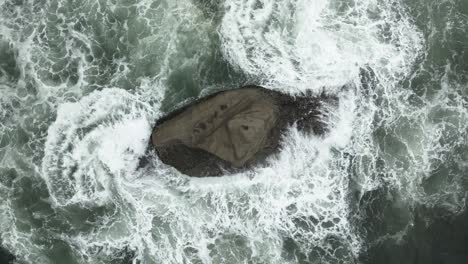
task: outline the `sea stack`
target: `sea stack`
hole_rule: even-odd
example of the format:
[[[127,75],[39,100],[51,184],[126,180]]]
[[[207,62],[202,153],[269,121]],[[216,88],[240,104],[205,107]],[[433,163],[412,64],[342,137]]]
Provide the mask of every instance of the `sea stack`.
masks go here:
[[[219,92],[197,100],[165,116],[157,121],[151,136],[150,147],[154,148],[160,159],[165,163],[174,167],[185,175],[201,177],[208,176],[219,176],[247,169],[265,162],[267,157],[277,151],[281,143],[281,136],[287,127],[296,124],[298,128],[311,133],[322,134],[326,129],[325,125],[320,118],[323,103],[332,104],[336,102],[335,98],[323,95],[318,97],[307,95],[293,97],[282,93],[270,90],[257,86],[246,86],[241,88]]]

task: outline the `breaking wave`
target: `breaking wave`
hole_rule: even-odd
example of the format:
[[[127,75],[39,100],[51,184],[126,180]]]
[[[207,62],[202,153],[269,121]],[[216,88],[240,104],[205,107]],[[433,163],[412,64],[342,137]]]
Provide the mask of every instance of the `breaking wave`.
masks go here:
[[[52,263],[58,259],[72,263],[108,263],[121,259],[148,263],[352,263],[371,246],[362,213],[366,194],[383,189],[388,200],[404,210],[420,205],[445,208],[454,214],[464,208],[465,192],[462,171],[466,171],[468,108],[462,82],[451,77],[456,69],[449,64],[442,68],[439,76],[429,76],[429,83],[437,83],[441,88],[429,95],[417,90],[420,76],[428,74],[421,63],[428,55],[427,37],[403,1],[284,0],[227,0],[223,1],[123,1],[84,2],[79,5],[61,1],[42,1],[31,6],[15,6],[14,1],[0,1],[0,57],[16,65],[7,69],[0,63],[1,118],[6,120],[0,127],[10,142],[0,144],[0,193],[5,200],[0,202],[0,219],[9,228],[1,228],[1,243],[27,263]],[[138,168],[139,159],[145,152],[155,119],[189,99],[217,90],[235,87],[245,83],[256,83],[291,95],[311,90],[315,95],[324,92],[339,96],[339,105],[324,112],[331,131],[324,136],[306,135],[291,127],[285,135],[282,151],[268,160],[268,164],[244,173],[214,178],[189,178],[154,157],[146,167]],[[412,223],[410,218],[400,227],[374,239],[379,241],[406,232]],[[23,200],[30,192],[38,200],[37,204]],[[27,203],[34,212],[29,216],[20,203]]]

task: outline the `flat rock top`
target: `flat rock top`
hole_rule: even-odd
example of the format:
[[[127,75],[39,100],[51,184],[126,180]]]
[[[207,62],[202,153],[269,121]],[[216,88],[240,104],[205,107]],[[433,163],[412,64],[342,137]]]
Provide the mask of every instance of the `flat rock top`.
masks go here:
[[[193,148],[201,149],[213,154],[237,167],[241,167],[254,156],[257,152],[268,144],[267,139],[270,132],[276,123],[279,109],[272,97],[266,93],[259,90],[246,88],[223,92],[216,95],[200,103],[191,106],[173,118],[166,121],[156,127],[152,136],[152,143],[157,148],[162,148],[180,144]]]

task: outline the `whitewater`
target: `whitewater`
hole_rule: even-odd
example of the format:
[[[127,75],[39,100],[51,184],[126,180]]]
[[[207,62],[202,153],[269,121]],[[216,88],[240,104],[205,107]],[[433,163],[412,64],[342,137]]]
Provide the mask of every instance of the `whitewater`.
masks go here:
[[[464,217],[468,186],[468,4],[462,1],[300,0],[109,0],[87,1],[39,0],[0,0],[0,246],[14,255],[19,263],[317,263],[422,263],[406,257],[404,247],[421,252],[420,262],[432,250],[418,249],[418,241],[433,241],[431,224],[446,218]],[[323,118],[331,129],[323,136],[304,134],[292,126],[285,135],[282,150],[264,165],[247,172],[219,177],[192,178],[163,163],[154,155],[143,169],[138,167],[140,157],[145,154],[152,127],[158,118],[190,101],[216,91],[232,89],[248,84],[254,84],[293,95],[309,92],[316,95],[326,93],[339,97],[339,106],[324,109]],[[448,234],[448,243],[447,263],[465,263],[463,258],[451,258],[450,249],[464,248],[460,241]],[[400,262],[392,262],[385,254],[401,256]],[[372,78],[363,78],[363,71],[372,72]],[[437,229],[441,240],[445,229]]]

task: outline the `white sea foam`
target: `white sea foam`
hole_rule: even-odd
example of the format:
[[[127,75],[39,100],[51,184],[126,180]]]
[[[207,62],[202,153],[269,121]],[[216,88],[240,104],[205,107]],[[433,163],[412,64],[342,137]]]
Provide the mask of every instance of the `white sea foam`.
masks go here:
[[[378,109],[369,99],[363,98],[358,73],[361,66],[370,65],[381,82],[376,90],[395,89],[397,79],[407,71],[419,49],[418,34],[404,17],[398,22],[393,18],[390,6],[372,1],[359,1],[340,13],[332,1],[226,1],[224,17],[220,29],[223,52],[229,61],[251,75],[260,77],[262,84],[289,93],[312,89],[317,92],[325,85],[330,93],[339,93],[340,106],[327,111],[330,132],[324,137],[305,135],[293,128],[287,133],[282,151],[270,160],[269,165],[245,173],[217,178],[190,178],[154,159],[149,167],[135,171],[136,161],[142,153],[151,128],[144,113],[150,111],[138,103],[138,98],[118,90],[105,90],[96,92],[76,103],[70,103],[60,107],[56,122],[50,127],[43,167],[43,174],[56,205],[61,206],[75,203],[94,204],[117,203],[125,212],[119,221],[114,219],[91,234],[69,237],[68,241],[80,248],[81,254],[89,255],[97,247],[113,249],[127,245],[138,250],[138,256],[154,262],[177,263],[200,261],[204,263],[241,263],[251,261],[274,263],[295,262],[282,255],[283,245],[288,238],[306,253],[312,248],[322,248],[322,261],[345,260],[357,254],[361,247],[361,238],[354,232],[349,220],[349,155],[362,159],[367,155],[375,157],[375,147],[372,142],[372,119]],[[363,190],[373,188],[381,181],[364,176],[361,181]],[[382,39],[381,25],[389,25],[393,38],[389,40]],[[111,239],[108,231],[118,227],[123,230]],[[378,20],[370,17],[368,10],[377,12]],[[339,248],[345,256],[336,256]]]
[[[60,106],[57,115],[57,119],[49,129],[43,162],[43,170],[42,174],[49,188],[52,198],[56,205],[64,205],[78,203],[92,203],[101,204],[106,202],[111,196],[109,188],[113,176],[127,170],[131,171],[136,168],[139,156],[144,154],[151,130],[151,126],[145,114],[145,105],[139,101],[137,97],[118,89],[107,89],[92,94],[75,103],[67,103]]]
[[[94,206],[112,204],[117,206],[118,212],[91,231],[73,235],[63,234],[62,240],[74,245],[78,254],[94,261],[101,254],[107,256],[126,246],[137,251],[137,257],[148,263],[182,263],[186,262],[219,263],[295,263],[295,260],[284,255],[286,241],[293,241],[304,253],[321,252],[322,262],[345,261],[361,249],[363,242],[350,223],[350,168],[356,172],[355,180],[362,193],[384,185],[399,189],[408,202],[437,203],[460,199],[459,192],[454,192],[457,181],[449,182],[434,194],[428,194],[421,185],[429,178],[434,160],[443,160],[450,145],[439,143],[441,138],[451,133],[452,123],[466,121],[468,116],[460,97],[449,97],[445,90],[428,105],[416,107],[407,102],[411,92],[402,88],[399,81],[407,74],[422,48],[420,35],[399,5],[371,0],[354,1],[352,6],[340,1],[289,0],[285,1],[258,0],[234,1],[227,0],[219,31],[225,58],[265,86],[291,94],[311,89],[318,93],[324,86],[327,93],[335,94],[341,99],[338,108],[327,110],[327,121],[332,129],[325,137],[305,135],[292,128],[286,133],[283,150],[265,166],[245,173],[216,178],[188,178],[155,158],[147,168],[136,170],[138,158],[143,154],[154,118],[160,114],[159,104],[149,108],[140,99],[162,100],[164,82],[172,68],[170,60],[180,52],[178,35],[170,33],[178,28],[185,28],[179,20],[194,22],[189,4],[174,5],[171,12],[162,12],[166,24],[177,25],[157,35],[142,39],[128,62],[118,62],[123,70],[110,79],[114,84],[128,75],[129,65],[141,63],[154,48],[159,51],[154,57],[162,59],[149,70],[156,78],[141,78],[141,96],[114,89],[95,92],[75,103],[67,103],[58,108],[57,119],[49,130],[41,171],[55,206],[78,205]],[[367,64],[374,70],[378,83],[368,91],[363,91],[358,77],[359,69]],[[396,133],[381,140],[375,135],[380,127]],[[377,174],[376,163],[379,158],[385,162],[387,171]],[[429,121],[429,116],[445,112],[444,122]],[[455,124],[455,130],[466,131],[466,125]],[[196,55],[186,63],[197,63]],[[345,256],[333,255],[341,249]],[[173,35],[168,41],[163,34]],[[382,98],[379,103],[371,98]]]
[[[93,93],[77,103],[69,103],[60,107],[56,122],[50,127],[43,167],[43,175],[56,206],[79,204],[97,206],[109,203],[117,204],[122,212],[91,233],[61,238],[78,247],[83,255],[96,256],[96,248],[100,248],[100,254],[109,254],[128,245],[141,251],[149,250],[149,258],[156,262],[162,259],[169,263],[177,263],[186,260],[202,259],[205,263],[219,262],[215,258],[227,258],[227,262],[240,262],[256,258],[274,263],[287,261],[281,255],[283,239],[289,238],[295,241],[302,250],[321,245],[331,236],[335,237],[345,251],[355,252],[359,248],[360,238],[351,232],[346,201],[348,179],[345,175],[346,166],[336,166],[336,153],[332,149],[341,149],[348,144],[352,135],[349,125],[353,123],[354,93],[342,95],[340,106],[326,115],[332,131],[325,138],[302,134],[293,127],[285,137],[286,144],[279,155],[271,158],[269,165],[244,174],[214,178],[192,179],[154,159],[151,167],[135,171],[137,161],[145,149],[150,129],[145,114],[146,109],[138,102],[138,98],[120,90],[109,89]],[[228,255],[229,248],[235,246],[237,251]],[[219,253],[212,257],[213,249]],[[198,253],[188,253],[190,248]],[[328,257],[333,258],[333,254],[328,252]]]
[[[224,54],[228,60],[250,74],[261,77],[265,84],[284,91],[295,92],[310,89],[316,90],[326,86],[328,90],[333,87],[339,87],[353,81],[359,72],[359,68],[367,64],[376,68],[387,68],[390,74],[401,73],[412,59],[419,48],[418,32],[403,17],[400,21],[396,21],[389,5],[375,1],[357,1],[352,4],[338,1],[298,0],[279,1],[265,0],[227,1],[226,3],[227,12],[224,18],[220,30],[222,38]],[[388,41],[381,41],[382,29],[385,25],[390,28],[393,38]],[[370,14],[375,13],[373,18]]]

